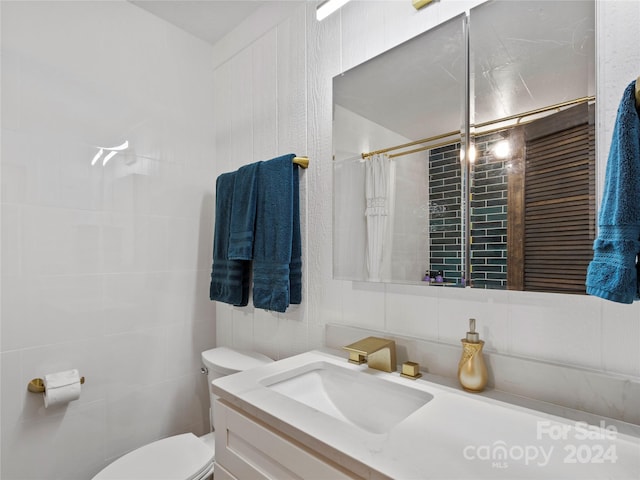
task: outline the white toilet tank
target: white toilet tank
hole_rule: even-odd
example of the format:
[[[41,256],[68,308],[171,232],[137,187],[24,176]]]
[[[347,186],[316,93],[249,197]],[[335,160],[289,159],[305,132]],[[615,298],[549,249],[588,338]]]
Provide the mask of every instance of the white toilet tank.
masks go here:
[[[210,399],[210,426],[214,429],[213,414],[213,410],[217,396],[212,393],[211,388],[211,382],[215,379],[269,363],[274,362],[271,358],[256,352],[235,350],[227,347],[218,347],[202,352],[201,357],[207,373],[207,381]]]

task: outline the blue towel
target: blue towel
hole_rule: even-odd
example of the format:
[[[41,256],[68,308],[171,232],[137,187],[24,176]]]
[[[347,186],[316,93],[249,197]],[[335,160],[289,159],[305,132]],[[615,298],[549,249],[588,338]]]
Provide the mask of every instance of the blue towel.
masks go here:
[[[231,212],[230,231],[228,250],[228,260],[252,260],[254,239],[256,209],[258,192],[257,187],[257,181],[260,162],[241,167],[237,172],[235,182]]]
[[[292,162],[295,155],[289,154],[261,163],[259,168],[257,182],[258,197],[257,201],[253,272],[253,302],[255,307],[284,313],[291,302],[301,303],[301,246],[298,195],[299,197],[298,166]]]
[[[229,240],[231,212],[236,175],[236,172],[221,174],[216,181],[216,207],[213,252],[213,260],[210,289],[210,299],[238,306],[246,306],[248,302],[250,281],[250,262],[241,260],[229,260],[227,256]]]
[[[302,264],[301,239],[300,224],[299,201],[299,169],[298,165],[294,165],[293,170],[293,231],[291,261],[289,266],[290,300],[290,304],[301,304],[302,298]]]
[[[599,226],[598,237],[594,243],[594,257],[588,268],[586,281],[587,293],[616,302],[629,304],[638,298],[638,268],[637,257],[640,252],[640,115],[635,103],[635,80],[626,88],[619,106],[606,171],[604,194],[599,215]]]

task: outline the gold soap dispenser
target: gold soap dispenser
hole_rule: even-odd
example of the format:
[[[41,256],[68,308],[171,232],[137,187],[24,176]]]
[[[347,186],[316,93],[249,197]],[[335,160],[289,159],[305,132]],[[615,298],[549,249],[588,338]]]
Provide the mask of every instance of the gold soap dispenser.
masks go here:
[[[475,330],[475,326],[476,320],[472,317],[469,321],[469,330],[466,335],[466,338],[461,339],[463,347],[462,357],[461,357],[458,368],[458,378],[460,383],[465,390],[472,392],[481,392],[485,388],[488,377],[487,371],[482,352],[484,341],[479,339],[479,335]]]

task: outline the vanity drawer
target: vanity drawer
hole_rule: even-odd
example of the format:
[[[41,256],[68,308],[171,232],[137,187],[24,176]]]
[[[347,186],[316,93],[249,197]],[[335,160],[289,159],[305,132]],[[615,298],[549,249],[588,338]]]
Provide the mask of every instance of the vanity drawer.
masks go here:
[[[216,439],[216,463],[237,478],[288,480],[300,479],[335,480],[360,478],[351,475],[282,436],[231,408],[218,400],[215,411]]]

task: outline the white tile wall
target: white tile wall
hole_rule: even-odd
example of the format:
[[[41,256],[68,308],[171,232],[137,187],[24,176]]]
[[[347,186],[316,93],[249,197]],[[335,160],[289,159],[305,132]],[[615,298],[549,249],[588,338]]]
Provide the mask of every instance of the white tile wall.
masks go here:
[[[514,353],[565,364],[573,364],[600,369],[602,343],[599,338],[601,331],[601,301],[594,297],[580,297],[569,295],[547,295],[534,293],[529,295],[511,295],[518,300],[510,304],[511,334],[509,350]]]
[[[600,337],[602,338],[602,368],[608,372],[623,372],[636,377],[640,377],[640,350],[637,345],[640,338],[640,311],[636,308],[609,302],[602,302],[602,316]]]
[[[331,279],[331,77],[475,5],[482,0],[440,0],[418,13],[406,1],[353,2],[323,23],[316,23],[313,3],[289,13],[282,9],[260,12],[212,49],[126,2],[2,2],[2,341],[2,478],[78,478],[88,478],[112,458],[153,439],[181,431],[203,432],[206,428],[207,390],[196,368],[200,350],[218,344],[252,348],[279,358],[325,344],[325,324],[340,323],[456,345],[470,315],[476,317],[488,348],[499,353],[585,367],[636,381],[640,373],[640,307],[615,305],[595,299],[522,293],[428,290],[414,287],[369,285]],[[302,173],[304,276],[304,302],[283,315],[219,305],[214,333],[214,312],[207,298],[215,175],[243,164],[291,151],[311,156],[311,168]],[[621,89],[640,72],[640,5],[636,2],[598,2],[598,150],[600,162],[605,158]],[[25,391],[27,381],[50,370],[78,367],[88,377],[81,400],[60,411],[44,410],[38,398]],[[127,136],[132,151],[114,158],[106,168],[88,166],[95,145],[119,143]],[[635,394],[624,400],[633,408]]]
[[[524,357],[552,364],[577,366],[626,377],[637,383],[639,374],[640,305],[615,306],[595,298],[562,295],[472,290],[443,290],[392,285],[384,286],[332,280],[331,215],[332,164],[331,129],[332,124],[331,77],[476,5],[479,1],[441,0],[416,13],[409,2],[381,1],[352,2],[320,24],[314,20],[314,4],[308,5],[303,19],[300,11],[285,21],[275,21],[272,28],[251,43],[246,36],[214,47],[217,86],[230,86],[239,75],[252,78],[250,98],[234,99],[221,93],[216,96],[217,152],[221,159],[251,143],[253,156],[245,160],[260,160],[272,154],[274,145],[280,154],[288,150],[281,138],[287,138],[311,157],[310,168],[301,175],[309,192],[306,207],[306,236],[303,255],[306,271],[302,309],[306,312],[298,322],[278,323],[277,334],[267,335],[275,326],[275,315],[251,312],[255,322],[241,326],[233,325],[237,317],[236,310],[218,305],[217,337],[220,344],[250,346],[278,356],[292,355],[302,347],[290,338],[302,339],[306,327],[308,349],[324,341],[323,325],[334,323],[441,342],[459,349],[459,340],[467,330],[468,317],[475,317],[488,350],[515,358]],[[611,1],[598,3],[598,159],[605,163],[615,115],[623,88],[640,73],[640,34],[636,27],[640,19],[639,2]],[[292,81],[291,70],[280,66],[280,59],[306,59],[305,74]],[[246,131],[239,137],[230,136],[229,116],[244,118]],[[219,172],[242,165],[244,158],[217,165]],[[584,390],[565,390],[576,405]],[[288,130],[295,116],[295,136]],[[291,18],[299,22],[299,28],[292,29]],[[292,335],[283,334],[280,329],[292,329]],[[278,84],[277,95],[272,85]]]
[[[156,438],[181,432],[205,433],[208,429],[208,395],[205,378],[200,374],[200,352],[215,345],[215,309],[208,296],[212,241],[215,169],[213,129],[213,75],[210,46],[180,31],[126,1],[90,2],[2,2],[2,158],[2,218],[1,392],[2,454],[1,479],[89,479],[111,459]],[[27,392],[26,385],[33,378],[76,367],[87,378],[80,399],[62,408],[44,408],[42,397]],[[113,158],[105,167],[89,165],[99,145],[116,145],[127,139],[131,149]]]
[[[438,339],[439,332],[438,323],[438,298],[434,296],[424,296],[424,286],[403,286],[390,284],[386,286],[386,294],[385,317],[389,325],[400,334],[414,335],[426,338]]]

